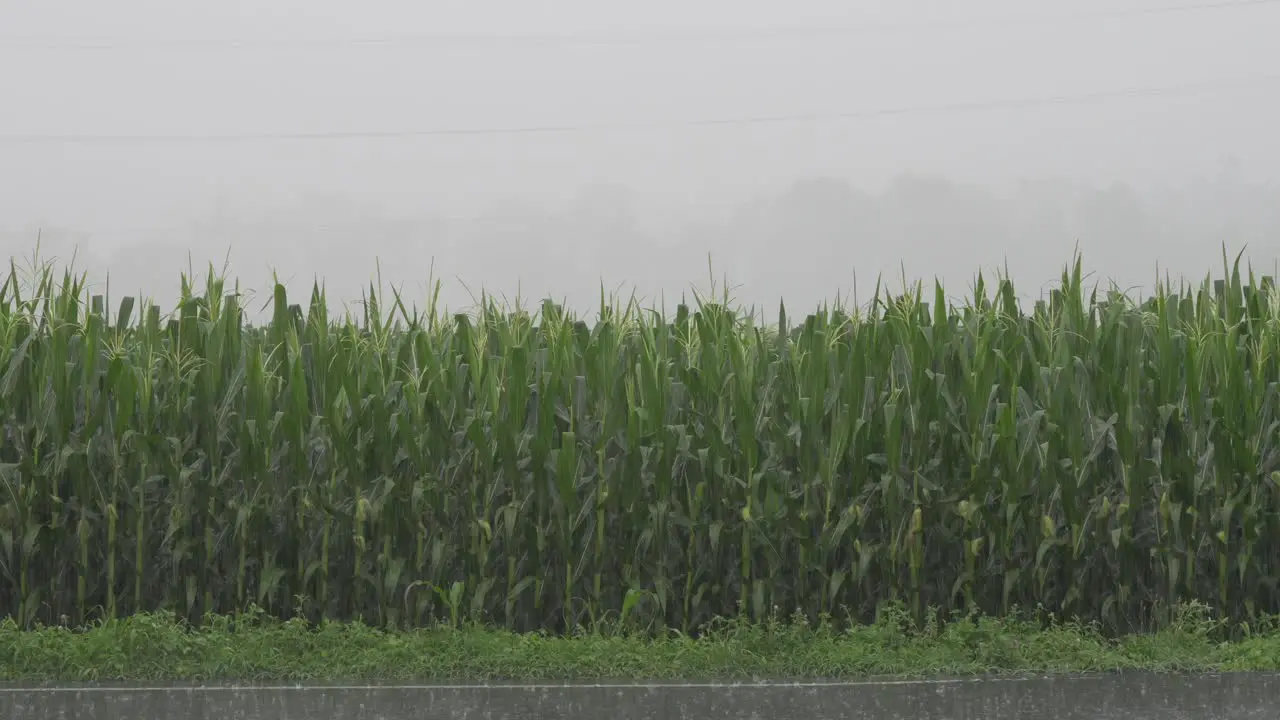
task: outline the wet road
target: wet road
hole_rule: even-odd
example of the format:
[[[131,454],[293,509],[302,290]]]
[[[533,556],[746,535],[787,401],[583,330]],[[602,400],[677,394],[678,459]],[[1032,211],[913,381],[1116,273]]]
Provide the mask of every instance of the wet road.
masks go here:
[[[1031,718],[1061,720],[1275,720],[1280,717],[1280,674],[1173,675],[1169,674],[1126,674],[1048,678],[776,683],[742,685],[710,683],[563,685],[559,684],[368,686],[174,686],[0,687],[0,719],[133,720],[273,720],[279,718],[353,720],[423,720],[449,719],[524,720],[614,719],[625,720],[715,720],[733,718],[772,720],[995,720]]]

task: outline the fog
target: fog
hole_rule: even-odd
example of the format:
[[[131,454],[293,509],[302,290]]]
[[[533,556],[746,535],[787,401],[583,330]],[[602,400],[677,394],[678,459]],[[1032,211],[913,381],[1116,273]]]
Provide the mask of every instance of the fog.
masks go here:
[[[654,305],[727,280],[736,302],[774,309],[781,298],[797,310],[855,292],[864,299],[875,283],[941,279],[953,296],[964,296],[978,270],[1009,269],[1023,295],[1036,296],[1078,249],[1096,281],[1150,287],[1158,273],[1195,280],[1220,271],[1224,246],[1271,273],[1280,243],[1280,0],[1094,0],[881,0],[652,0],[642,3],[491,0],[253,0],[0,1],[0,251],[29,260],[39,238],[45,259],[70,260],[99,287],[109,277],[112,296],[140,292],[167,306],[177,294],[180,272],[214,265],[259,291],[277,271],[299,301],[320,278],[335,302],[354,300],[374,280],[425,300],[429,277],[441,281],[444,305],[463,310],[481,291],[533,303],[548,295],[590,313],[604,288]]]

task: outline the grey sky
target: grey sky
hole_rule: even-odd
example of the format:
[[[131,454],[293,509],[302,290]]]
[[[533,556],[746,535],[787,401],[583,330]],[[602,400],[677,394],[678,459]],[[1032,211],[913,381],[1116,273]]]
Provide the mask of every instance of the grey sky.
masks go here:
[[[198,265],[232,250],[232,273],[260,285],[270,264],[303,288],[317,272],[345,297],[369,281],[377,254],[386,280],[417,282],[433,258],[452,307],[468,301],[460,280],[501,293],[563,296],[588,309],[600,282],[673,297],[693,282],[705,285],[707,252],[746,302],[811,304],[883,274],[943,278],[958,296],[978,269],[1008,263],[1032,287],[1052,277],[1078,241],[1092,268],[1125,284],[1150,280],[1157,264],[1198,278],[1218,261],[1223,241],[1270,269],[1276,258],[1280,107],[1280,3],[1101,16],[1089,13],[1218,4],[1193,0],[870,2],[865,0],[588,2],[271,1],[0,0],[0,226],[5,254],[29,255],[37,227],[60,254],[77,245],[93,275],[110,269],[114,284],[170,298],[190,251]],[[218,142],[104,142],[101,136],[205,136],[529,128],[593,125],[581,132]],[[938,106],[1056,97],[1078,101],[968,110]],[[812,121],[688,126],[689,121],[815,115]],[[1091,93],[1184,86],[1171,94],[1078,99]],[[53,143],[48,136],[97,136],[94,142]]]

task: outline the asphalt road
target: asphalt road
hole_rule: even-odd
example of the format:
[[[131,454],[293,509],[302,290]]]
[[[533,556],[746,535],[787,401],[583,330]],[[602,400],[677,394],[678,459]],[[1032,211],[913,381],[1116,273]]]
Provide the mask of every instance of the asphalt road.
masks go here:
[[[715,720],[733,718],[772,720],[1011,720],[1015,719],[1086,720],[1268,720],[1280,719],[1280,674],[1241,674],[1209,675],[1135,674],[1006,679],[921,680],[917,681],[607,684],[256,686],[72,686],[38,687],[0,686],[0,719],[23,720],[274,720],[278,718],[353,720],[434,720],[438,719],[533,720],[609,719],[624,720]]]

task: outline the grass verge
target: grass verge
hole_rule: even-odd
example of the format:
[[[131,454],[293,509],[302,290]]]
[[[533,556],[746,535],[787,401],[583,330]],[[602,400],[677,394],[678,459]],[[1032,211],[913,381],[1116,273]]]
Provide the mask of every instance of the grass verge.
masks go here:
[[[631,633],[584,632],[568,637],[514,633],[474,627],[385,632],[357,623],[327,623],[313,627],[299,621],[279,622],[256,613],[236,619],[216,617],[197,629],[160,615],[141,615],[76,630],[46,627],[24,632],[8,621],[0,625],[0,679],[11,682],[96,681],[305,681],[657,680],[849,678],[876,676],[900,676],[1096,672],[1127,670],[1180,671],[1280,670],[1280,623],[1245,633],[1233,642],[1217,639],[1223,625],[1208,619],[1203,607],[1190,606],[1167,630],[1109,640],[1091,626],[1070,622],[1039,623],[1021,620],[972,617],[913,629],[904,613],[888,609],[875,624],[840,628],[779,620],[762,624],[725,622],[698,637],[646,637]]]

